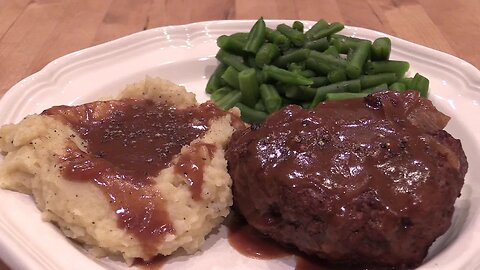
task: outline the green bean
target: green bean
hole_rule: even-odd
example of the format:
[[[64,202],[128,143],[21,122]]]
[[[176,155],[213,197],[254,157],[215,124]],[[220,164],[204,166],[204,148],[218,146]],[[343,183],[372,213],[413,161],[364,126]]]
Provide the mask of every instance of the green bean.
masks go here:
[[[246,42],[243,48],[243,50],[251,53],[256,53],[263,44],[265,42],[266,34],[266,26],[264,21],[261,17],[253,26],[248,35],[247,41]]]
[[[327,27],[329,28],[323,29],[318,31],[312,35],[312,39],[317,39],[329,36],[340,31],[344,28],[344,26],[343,24],[338,22],[334,22]]]
[[[280,55],[280,50],[278,46],[272,43],[264,43],[257,53],[255,57],[255,60],[256,66],[261,67],[266,64],[270,64],[272,61],[274,59]]]
[[[347,78],[346,73],[344,69],[337,69],[329,72],[327,75],[328,80],[332,83],[335,83],[347,80]]]
[[[220,88],[224,83],[221,78],[221,77],[227,68],[227,66],[223,64],[219,64],[216,68],[213,73],[210,77],[207,83],[206,88],[206,92],[210,94],[214,92],[215,90]]]
[[[265,65],[263,69],[270,78],[273,78],[279,81],[287,84],[298,85],[309,85],[313,83],[313,81],[298,74],[289,71],[284,69],[279,68],[275,66],[269,65]]]
[[[226,65],[234,67],[236,70],[241,71],[248,68],[249,67],[244,64],[242,57],[235,55],[229,53],[222,49],[220,49],[216,55],[216,59],[217,59],[222,63]]]
[[[243,54],[243,48],[246,42],[246,40],[241,38],[236,38],[232,36],[223,35],[218,38],[217,39],[217,46],[223,50],[237,54]]]
[[[377,61],[388,60],[390,56],[391,48],[391,41],[389,38],[385,37],[380,37],[382,38],[377,38],[373,43],[371,49],[371,57],[372,61]]]
[[[230,92],[234,90],[228,86],[224,86],[224,87],[218,89],[211,93],[211,99],[216,102],[222,98],[224,96]]]
[[[420,74],[418,73],[416,73],[412,80],[411,85],[411,89],[417,90],[420,94],[423,97],[427,97],[428,93],[429,84],[429,80]]]
[[[241,103],[238,103],[234,105],[241,110],[241,117],[245,122],[252,123],[260,123],[264,121],[266,119],[267,115],[265,112],[259,111],[251,108],[246,105]]]
[[[326,94],[328,93],[349,92],[360,92],[361,87],[360,84],[360,80],[356,79],[356,80],[345,81],[328,85],[317,88],[317,91],[313,100],[311,104],[310,108],[314,108],[318,104],[326,99]]]
[[[244,57],[244,62],[248,65],[246,66],[252,67],[256,67],[256,65],[255,56],[251,55],[250,55]]]
[[[285,24],[279,24],[276,29],[281,33],[287,37],[293,44],[299,47],[305,44],[305,37],[303,33],[296,30]]]
[[[383,91],[388,90],[388,85],[385,83],[381,83],[383,84],[376,85],[376,86],[365,89],[362,90],[362,92],[370,94],[371,93]]]
[[[232,87],[236,89],[239,89],[239,84],[238,77],[239,73],[236,69],[231,66],[229,66],[222,75],[221,78],[225,83]]]
[[[292,28],[302,33],[303,33],[304,29],[304,24],[302,22],[298,21],[294,21],[292,25]]]
[[[307,68],[311,69],[320,74],[327,75],[330,71],[338,69],[344,69],[348,63],[343,59],[339,58],[326,54],[314,51],[312,51],[309,58],[305,62]]]
[[[305,48],[322,52],[326,50],[329,46],[329,43],[327,38],[322,38],[320,39],[308,41],[304,44],[304,48]]]
[[[357,45],[352,54],[350,58],[346,67],[346,73],[349,79],[355,79],[357,78],[361,75],[363,71],[363,67],[369,56],[370,55],[371,45],[369,42],[362,42]]]
[[[256,69],[256,75],[257,81],[259,84],[264,82],[268,81],[268,75],[262,70],[264,69]]]
[[[356,93],[345,92],[341,92],[339,93],[327,93],[326,96],[326,100],[328,101],[343,100],[359,98],[363,98],[367,96],[369,94],[367,93],[362,93],[364,92]]]
[[[336,67],[337,68],[345,68],[347,65],[347,61],[341,58],[338,58],[331,55],[315,51],[311,51],[311,58],[312,58],[318,61],[327,63],[328,64]]]
[[[331,55],[338,58],[339,57],[340,57],[339,53],[335,46],[329,46],[323,53]]]
[[[266,108],[262,99],[259,99],[257,103],[255,104],[254,109],[260,111],[266,112]]]
[[[290,71],[298,74],[299,73],[303,70],[305,69],[305,65],[297,62],[291,62],[293,63],[289,63],[287,69]]]
[[[314,71],[307,69],[304,70],[300,70],[295,72],[302,76],[307,78],[311,78],[315,76],[317,74]]]
[[[324,20],[322,19],[317,22],[305,33],[306,39],[311,40],[314,34],[329,27],[329,24]]]
[[[318,87],[326,85],[330,82],[329,81],[327,77],[319,76],[317,77],[313,77],[309,78],[313,81],[313,85],[312,83],[311,87]]]
[[[241,92],[237,90],[236,90],[228,93],[217,101],[216,104],[219,107],[225,110],[227,110],[233,107],[237,103],[241,100]]]
[[[394,83],[390,85],[389,85],[388,89],[390,90],[397,91],[405,91],[406,89],[406,88],[405,84],[404,84],[400,82],[396,82]]]
[[[310,87],[306,86],[290,86],[285,89],[285,95],[287,98],[304,101],[310,101],[314,98],[317,91],[317,89],[315,88]]]
[[[404,78],[399,79],[399,82],[403,83],[404,84],[405,84],[407,90],[410,89],[411,89],[411,83],[413,79],[413,78],[404,77]]]
[[[390,72],[396,73],[400,78],[408,70],[410,66],[408,62],[403,61],[399,61],[390,60],[386,61],[381,61],[367,62],[365,65],[365,73],[367,74],[388,73],[392,73]]]
[[[239,32],[235,33],[229,36],[236,39],[246,40],[244,41],[246,41],[248,37],[249,33],[247,32]]]
[[[336,34],[331,36],[330,40],[330,44],[334,46],[338,51],[340,53],[344,54],[349,52],[349,50],[355,49],[358,45],[358,44],[368,40],[356,38],[344,36],[345,35],[342,35]]]
[[[240,72],[238,76],[239,86],[240,90],[242,94],[242,102],[247,105],[253,107],[258,100],[259,96],[258,84],[256,76],[256,71],[253,67]]]
[[[261,99],[262,99],[268,113],[271,113],[280,109],[282,104],[282,100],[280,96],[274,86],[267,84],[263,84],[261,85],[260,86],[260,91]]]
[[[284,35],[277,30],[272,30],[268,28],[267,29],[267,36],[266,36],[268,40],[276,45],[281,49],[286,49],[290,47],[290,40]]]
[[[362,89],[366,89],[369,88],[385,83],[387,84],[391,84],[397,81],[397,77],[395,73],[379,73],[381,74],[365,75],[360,76],[361,85]]]
[[[296,62],[300,62],[306,60],[310,55],[311,50],[303,48],[301,49],[297,49],[278,57],[274,62],[275,65],[279,67],[283,68],[287,67],[289,63]]]

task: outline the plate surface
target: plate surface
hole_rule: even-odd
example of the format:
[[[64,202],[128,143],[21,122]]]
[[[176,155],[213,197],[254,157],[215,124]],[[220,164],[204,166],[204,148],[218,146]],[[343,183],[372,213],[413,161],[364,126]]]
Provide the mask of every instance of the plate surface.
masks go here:
[[[217,50],[216,39],[219,35],[249,30],[254,21],[212,21],[178,26],[171,26],[148,30],[97,46],[67,55],[52,62],[39,72],[19,82],[0,101],[0,124],[19,122],[26,115],[40,112],[49,107],[62,104],[74,105],[117,94],[126,84],[141,80],[147,75],[161,77],[186,86],[188,90],[196,93],[198,101],[205,101],[204,87],[208,77],[213,71],[217,63],[214,57]],[[424,263],[419,269],[480,269],[480,181],[480,144],[480,71],[467,62],[446,54],[390,36],[393,46],[391,58],[410,61],[410,73],[419,72],[430,79],[430,98],[439,110],[452,117],[446,129],[455,137],[461,140],[470,165],[461,197],[457,200],[452,228],[434,243]],[[93,259],[79,247],[63,236],[55,226],[41,221],[40,213],[29,196],[0,189],[0,257],[15,269],[131,269],[121,262],[104,259]],[[192,256],[177,256],[168,261],[161,269],[295,269],[293,258],[265,261],[246,258],[229,246],[226,238],[227,230],[223,225],[208,237],[203,249]],[[346,27],[342,34],[371,39],[388,35],[362,28]],[[269,26],[292,21],[267,21]],[[305,22],[308,27],[313,22]]]

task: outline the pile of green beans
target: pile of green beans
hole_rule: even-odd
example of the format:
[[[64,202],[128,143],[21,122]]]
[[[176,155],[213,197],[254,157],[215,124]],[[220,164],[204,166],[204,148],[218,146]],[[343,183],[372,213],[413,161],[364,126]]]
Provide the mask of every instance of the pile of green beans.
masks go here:
[[[329,23],[321,19],[305,32],[303,22],[295,21],[292,25],[280,24],[275,29],[267,28],[264,19],[259,18],[248,33],[241,32],[230,35],[222,35],[217,40],[219,50],[216,57],[220,63],[209,79],[205,91],[211,95],[211,99],[221,108],[226,109],[237,107],[241,110],[242,120],[251,123],[260,123],[270,114],[289,104],[297,104],[311,109],[321,102],[364,97],[373,92],[388,90],[396,91],[417,90],[424,98],[428,94],[429,80],[418,73],[412,78],[404,77],[410,66],[408,62],[390,59],[391,41],[388,37],[380,37],[373,41],[338,34],[345,26],[339,22]]]

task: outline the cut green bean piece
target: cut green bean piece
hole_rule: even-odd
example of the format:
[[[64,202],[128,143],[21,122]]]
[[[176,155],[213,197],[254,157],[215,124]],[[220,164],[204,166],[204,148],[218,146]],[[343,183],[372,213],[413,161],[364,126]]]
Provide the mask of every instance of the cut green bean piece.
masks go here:
[[[253,68],[257,67],[256,66],[255,56],[251,55],[249,55],[244,57],[244,61],[247,65],[248,66]]]
[[[224,86],[224,87],[218,89],[213,92],[210,97],[213,101],[217,102],[219,100],[224,96],[233,90],[232,88],[228,86]]]
[[[304,77],[309,78],[311,78],[317,75],[316,74],[314,71],[307,69],[303,70],[296,71],[296,73],[297,73]]]
[[[342,35],[336,34],[331,36],[330,40],[330,44],[334,46],[338,51],[340,53],[345,54],[349,52],[350,50],[355,49],[358,45],[360,43],[368,40],[350,37],[349,37]]]
[[[312,58],[318,61],[327,63],[328,64],[334,66],[338,68],[345,68],[347,65],[347,61],[341,58],[338,58],[331,55],[315,51],[311,51],[311,58]]]
[[[236,70],[241,71],[248,68],[249,67],[244,64],[242,57],[235,55],[229,53],[222,49],[220,49],[216,55],[216,59],[218,60],[222,63],[226,65],[234,67]]]
[[[339,58],[326,54],[315,51],[312,51],[309,58],[305,62],[307,68],[313,70],[318,73],[323,75],[327,75],[330,71],[340,69],[344,69],[348,63],[343,59]]]
[[[360,81],[359,79],[355,80],[345,81],[328,85],[317,88],[317,91],[313,100],[311,104],[310,108],[313,108],[320,103],[320,102],[325,101],[327,92],[328,93],[349,92],[360,92],[361,88]]]
[[[331,55],[338,58],[339,57],[340,57],[339,53],[335,46],[329,46],[323,53]]]
[[[276,29],[281,33],[287,37],[293,44],[299,47],[304,45],[305,41],[305,37],[303,33],[285,24],[279,24]]]
[[[280,109],[282,104],[282,100],[280,96],[274,86],[267,84],[263,84],[261,85],[260,86],[260,94],[268,113],[271,113]]]
[[[287,67],[289,63],[296,62],[301,62],[307,60],[310,55],[311,50],[303,48],[301,49],[294,50],[288,53],[278,57],[274,62],[275,65],[279,67],[283,68]]]
[[[412,80],[411,85],[411,89],[417,90],[420,94],[423,97],[427,97],[428,93],[429,84],[429,80],[425,77],[418,73],[416,73]]]
[[[232,87],[236,89],[239,89],[239,84],[238,77],[239,73],[236,69],[231,66],[229,66],[225,71],[221,77],[222,80],[227,84]]]
[[[383,84],[376,85],[376,86],[365,89],[362,90],[362,92],[370,94],[370,93],[381,92],[379,91],[384,91],[388,90],[388,85],[385,83],[381,83]]]
[[[334,22],[327,27],[329,28],[323,29],[318,31],[312,35],[312,39],[317,39],[326,37],[336,33],[340,31],[344,28],[344,26],[343,24],[338,22]]]
[[[313,85],[312,83],[311,87],[318,87],[326,85],[330,82],[329,81],[327,77],[319,76],[317,77],[313,77],[309,78],[313,81]]]
[[[405,84],[404,84],[400,82],[396,82],[394,83],[390,85],[389,85],[388,89],[390,90],[397,91],[405,91],[406,89],[406,88]]]
[[[303,69],[304,71],[305,65],[297,62],[293,62],[288,64],[288,70],[292,72],[297,73],[301,72]]]
[[[224,81],[221,78],[221,77],[227,68],[227,66],[223,64],[219,64],[216,68],[213,73],[210,77],[207,83],[206,88],[206,92],[210,94],[214,92],[216,90],[220,88],[224,85]]]
[[[255,105],[254,109],[260,111],[267,112],[266,109],[266,108],[262,99],[259,99],[257,103]]]
[[[278,46],[281,49],[288,49],[290,46],[290,40],[284,35],[277,30],[272,30],[267,28],[267,39],[271,42]]]
[[[404,78],[399,79],[399,83],[400,82],[406,85],[407,90],[410,89],[411,89],[411,83],[413,79],[413,78],[406,77]]]
[[[395,73],[379,73],[381,74],[365,75],[360,76],[361,85],[362,89],[365,89],[373,87],[382,84],[391,84],[397,81],[397,77]]]
[[[243,54],[243,48],[246,42],[246,39],[232,37],[232,36],[223,35],[218,38],[217,39],[217,46],[222,49],[235,54]]]
[[[257,53],[255,57],[255,62],[257,67],[262,67],[266,64],[270,64],[272,61],[274,59],[280,55],[280,50],[278,46],[272,43],[264,43]]]
[[[308,41],[304,44],[304,48],[305,48],[318,51],[321,52],[325,51],[329,46],[329,43],[327,38],[322,38],[316,40]]]
[[[270,65],[265,65],[263,69],[267,74],[269,78],[270,77],[273,78],[283,83],[295,85],[310,85],[314,82],[312,80],[304,77],[300,75],[293,72]]]
[[[321,19],[312,26],[309,30],[305,32],[306,39],[311,40],[312,40],[314,34],[315,34],[320,31],[328,28],[329,26],[329,25],[325,20]]]
[[[323,19],[321,19],[313,25],[312,26],[312,27],[305,32],[305,38],[309,39],[307,40],[312,40],[314,34],[320,31],[328,28],[328,23]]]
[[[244,44],[243,50],[252,53],[256,53],[263,44],[265,42],[266,36],[266,26],[264,21],[261,17],[254,25],[250,31],[245,45]]]
[[[264,121],[267,117],[267,113],[253,109],[246,105],[241,103],[236,103],[235,106],[240,109],[241,115],[242,120],[249,123],[260,123]]]
[[[345,92],[341,92],[339,93],[327,93],[326,95],[326,99],[327,101],[344,100],[359,98],[363,98],[367,96],[369,94],[367,93],[362,93],[364,92],[356,93]]]
[[[242,94],[242,102],[249,106],[254,107],[259,98],[259,94],[257,78],[256,71],[253,67],[240,72],[238,76],[239,86],[240,90]]]
[[[335,83],[347,80],[347,78],[345,70],[341,69],[338,69],[330,71],[327,75],[328,80],[332,83]]]
[[[285,89],[285,96],[288,98],[303,101],[311,101],[315,96],[317,89],[315,88],[310,87],[306,86],[290,86]]]
[[[382,38],[377,38],[373,43],[371,49],[371,57],[372,61],[376,61],[389,60],[391,49],[391,41],[389,38],[385,37],[380,37]]]
[[[225,110],[227,110],[235,106],[236,103],[240,102],[241,98],[241,92],[237,90],[236,90],[228,93],[217,101],[216,104],[219,107]]]
[[[361,75],[363,71],[363,67],[365,63],[369,57],[371,48],[371,44],[368,42],[360,42],[356,47],[351,55],[351,56],[346,67],[346,71],[348,78],[352,79],[356,79],[357,78]]]
[[[292,25],[292,28],[302,33],[303,33],[304,29],[304,24],[302,22],[298,21],[294,21]]]
[[[399,61],[390,60],[386,61],[381,61],[367,62],[365,65],[365,73],[368,74],[389,73],[396,73],[399,77],[403,76],[404,73],[407,72],[410,66],[408,62],[403,61]]]

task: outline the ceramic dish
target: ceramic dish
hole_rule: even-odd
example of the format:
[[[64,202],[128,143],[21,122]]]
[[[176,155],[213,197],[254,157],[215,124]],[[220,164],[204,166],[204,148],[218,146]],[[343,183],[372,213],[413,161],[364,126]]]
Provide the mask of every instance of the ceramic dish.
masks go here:
[[[66,104],[71,105],[79,104],[117,93],[127,84],[143,79],[146,75],[162,77],[186,86],[188,90],[196,93],[199,101],[208,99],[203,90],[207,79],[217,64],[214,56],[217,50],[216,39],[219,35],[249,30],[254,21],[212,21],[185,25],[164,27],[141,32],[110,42],[64,56],[52,62],[39,72],[21,81],[6,93],[0,102],[0,124],[16,123],[28,114],[37,113],[54,105]],[[439,110],[453,117],[446,129],[454,136],[461,139],[470,165],[461,197],[457,200],[453,223],[449,231],[434,243],[424,263],[419,269],[480,269],[480,180],[480,143],[480,71],[461,59],[396,38],[391,37],[393,45],[392,58],[411,62],[411,72],[419,72],[430,79],[430,98]],[[14,269],[128,269],[124,263],[107,259],[95,259],[88,255],[77,245],[62,235],[56,227],[43,221],[30,196],[0,189],[0,257]],[[222,226],[210,235],[201,251],[191,256],[177,256],[169,260],[161,269],[295,269],[293,257],[267,261],[250,259],[241,255],[228,245],[226,228]],[[388,35],[363,28],[347,27],[342,34],[371,39]],[[268,25],[272,26],[285,21],[269,21]]]

